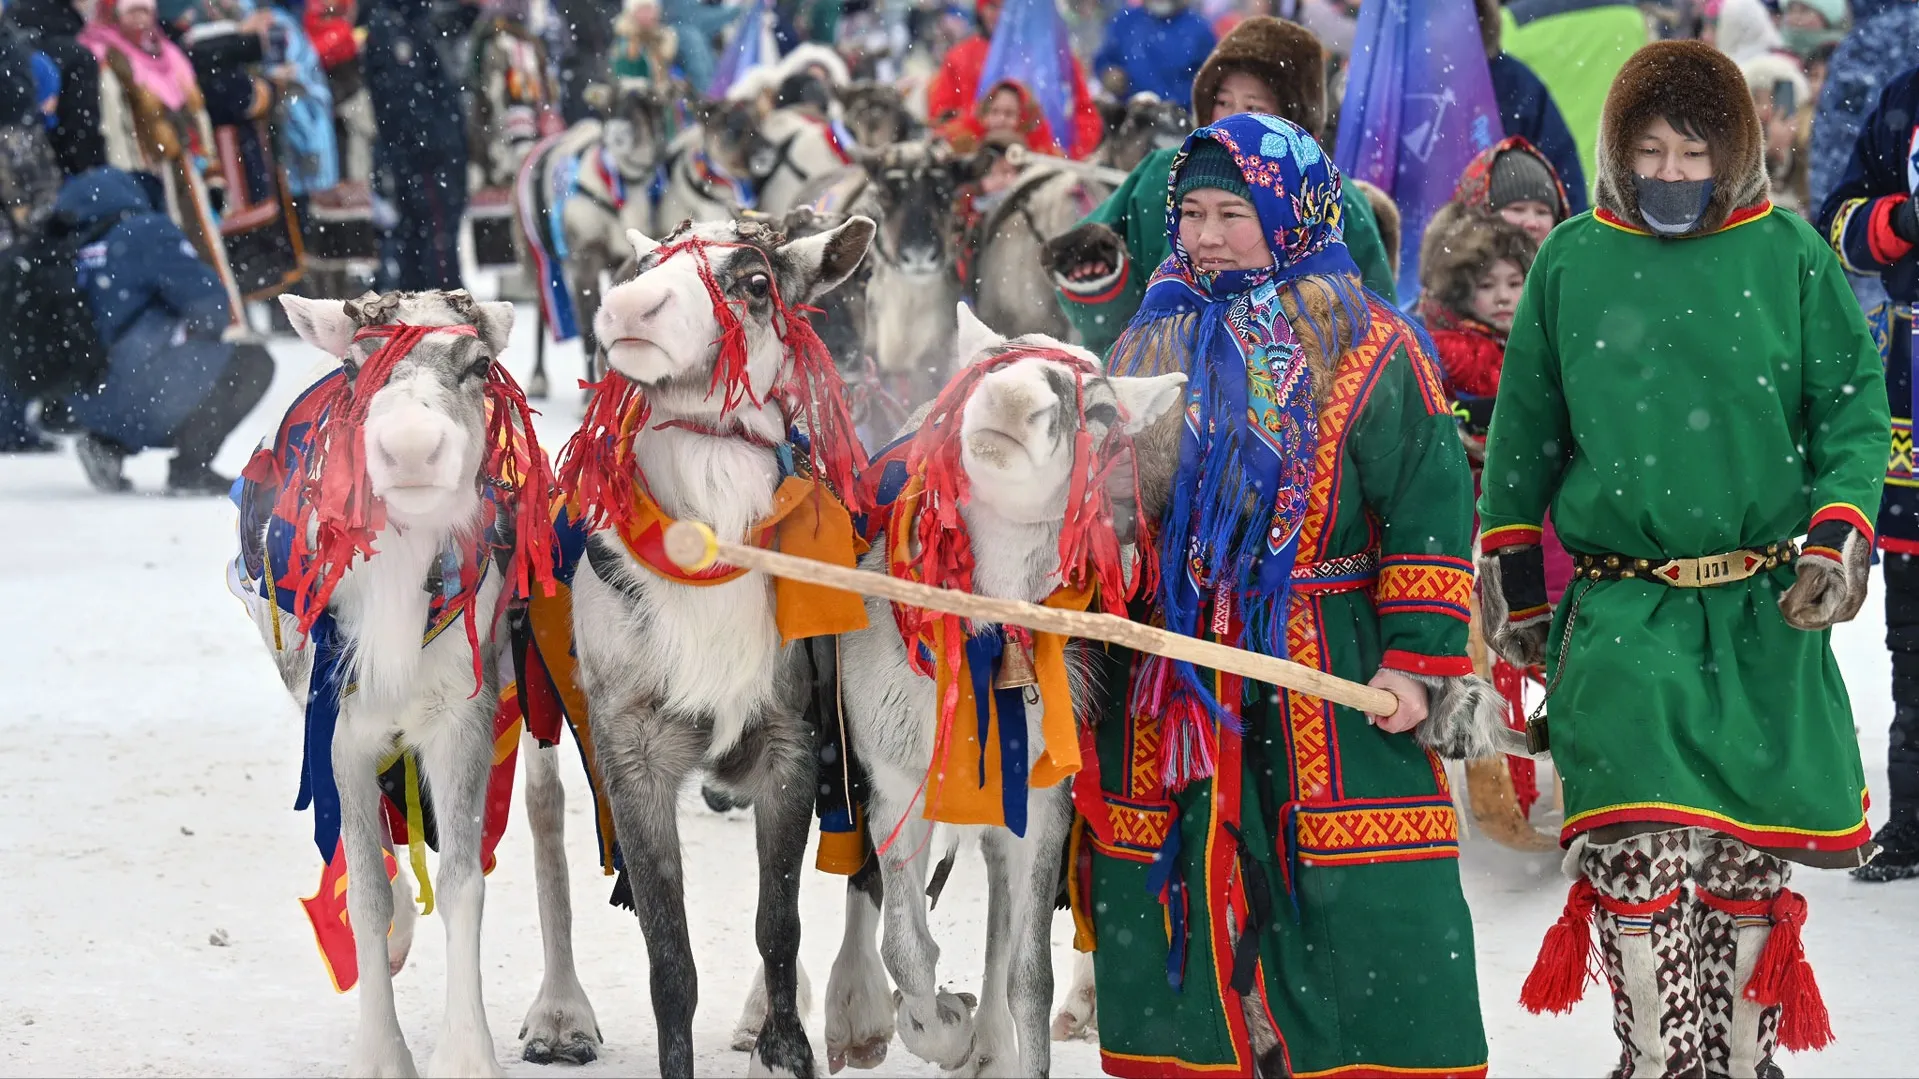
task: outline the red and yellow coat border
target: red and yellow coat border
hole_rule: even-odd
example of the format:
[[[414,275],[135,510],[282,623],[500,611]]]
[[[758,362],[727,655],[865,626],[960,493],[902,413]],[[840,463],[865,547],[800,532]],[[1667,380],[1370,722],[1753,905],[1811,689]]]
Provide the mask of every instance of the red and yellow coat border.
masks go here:
[[[1871,830],[1865,818],[1870,796],[1862,790],[1860,820],[1856,825],[1834,830],[1817,830],[1747,823],[1710,811],[1666,802],[1641,802],[1616,804],[1582,812],[1567,818],[1561,833],[1561,846],[1567,846],[1579,834],[1611,824],[1651,822],[1707,828],[1730,835],[1751,846],[1777,848],[1791,848],[1827,852],[1840,852],[1858,849],[1871,841]]]

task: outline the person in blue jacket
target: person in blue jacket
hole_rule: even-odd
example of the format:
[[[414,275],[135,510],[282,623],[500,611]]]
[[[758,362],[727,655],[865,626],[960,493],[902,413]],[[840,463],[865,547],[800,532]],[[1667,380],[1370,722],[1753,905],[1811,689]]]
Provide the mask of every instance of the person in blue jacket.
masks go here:
[[[1091,63],[1095,74],[1118,99],[1146,91],[1191,109],[1191,85],[1196,74],[1218,41],[1207,20],[1189,9],[1184,0],[1147,0],[1139,7],[1120,7],[1107,26],[1104,43]]]
[[[1527,64],[1503,50],[1498,0],[1477,0],[1480,30],[1488,59],[1490,76],[1505,135],[1523,137],[1550,162],[1566,192],[1572,216],[1584,212],[1589,208],[1588,190],[1575,139],[1546,85]]]
[[[167,484],[168,494],[224,495],[232,481],[211,471],[211,462],[224,440],[264,395],[273,374],[273,361],[262,346],[223,342],[221,333],[230,322],[226,293],[216,273],[201,261],[181,229],[155,207],[146,188],[126,172],[102,166],[78,175],[64,184],[55,208],[55,227],[87,239],[76,252],[76,273],[108,360],[107,375],[99,391],[67,399],[72,418],[83,430],[77,449],[88,478],[100,490],[114,492],[131,489],[121,472],[124,457],[143,448],[174,448]]]
[[[1877,522],[1885,586],[1887,643],[1891,653],[1893,712],[1888,751],[1889,820],[1873,838],[1882,850],[1872,862],[1853,871],[1860,880],[1881,881],[1919,876],[1919,481],[1913,469],[1913,306],[1919,299],[1919,195],[1914,194],[1913,167],[1909,158],[1919,141],[1919,68],[1908,68],[1886,84],[1855,138],[1849,159],[1820,209],[1817,224],[1836,249],[1848,274],[1879,279],[1890,302],[1869,320],[1885,337],[1887,386],[1893,420],[1890,460]]]

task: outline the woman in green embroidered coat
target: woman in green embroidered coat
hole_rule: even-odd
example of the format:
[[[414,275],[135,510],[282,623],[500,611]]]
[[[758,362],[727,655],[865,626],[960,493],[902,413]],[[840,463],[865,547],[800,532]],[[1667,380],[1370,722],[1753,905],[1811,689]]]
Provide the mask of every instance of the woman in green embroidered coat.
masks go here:
[[[1087,348],[1103,357],[1138,309],[1153,271],[1169,253],[1164,227],[1165,189],[1177,147],[1153,151],[1135,167],[1122,184],[1077,227],[1049,242],[1044,256],[1055,277],[1059,302]],[[1199,127],[1234,113],[1259,112],[1282,116],[1319,138],[1326,114],[1324,50],[1316,37],[1301,25],[1268,16],[1253,16],[1239,23],[1210,54],[1194,79],[1193,110]],[[1345,244],[1366,286],[1395,303],[1393,256],[1381,236],[1391,224],[1393,252],[1397,250],[1397,210],[1381,195],[1394,220],[1382,223],[1367,196],[1355,185],[1342,185]]]
[[[1700,42],[1663,42],[1637,52],[1612,85],[1601,133],[1596,210],[1559,226],[1540,249],[1515,317],[1490,430],[1482,498],[1482,598],[1493,645],[1518,664],[1548,663],[1552,752],[1565,787],[1567,871],[1577,874],[1565,916],[1552,932],[1522,1001],[1535,1010],[1568,1009],[1582,987],[1588,918],[1596,920],[1622,1049],[1618,1074],[1769,1075],[1774,1047],[1816,1048],[1831,1037],[1797,941],[1805,903],[1785,887],[1790,862],[1854,867],[1869,854],[1862,770],[1845,687],[1830,648],[1828,626],[1853,617],[1863,600],[1889,422],[1878,354],[1833,253],[1810,225],[1768,203],[1762,133],[1737,65]],[[1538,526],[1546,510],[1580,570],[1555,614],[1545,604]],[[1795,566],[1790,541],[1808,536]]]
[[[1471,570],[1471,481],[1431,356],[1395,309],[1364,289],[1341,237],[1339,173],[1304,129],[1270,115],[1235,115],[1193,134],[1175,162],[1164,213],[1171,250],[1111,358],[1114,370],[1188,373],[1189,407],[1142,435],[1137,448],[1143,513],[1158,520],[1161,590],[1137,616],[1391,689],[1402,704],[1381,719],[1264,685],[1116,652],[1109,657],[1108,701],[1074,794],[1084,818],[1076,911],[1091,919],[1104,1066],[1116,1076],[1485,1074],[1486,1054],[1474,969],[1473,931],[1457,873],[1457,822],[1438,755],[1489,755],[1500,703],[1465,658]]]

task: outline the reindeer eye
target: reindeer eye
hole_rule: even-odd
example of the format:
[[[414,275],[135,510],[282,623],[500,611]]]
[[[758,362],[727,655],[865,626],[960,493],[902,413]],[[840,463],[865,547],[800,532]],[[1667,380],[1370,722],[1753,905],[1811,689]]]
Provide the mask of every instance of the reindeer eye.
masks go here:
[[[1110,427],[1118,420],[1118,411],[1114,405],[1107,403],[1098,403],[1086,407],[1085,416],[1088,422]]]
[[[487,378],[494,361],[491,357],[482,357],[471,364],[462,373],[462,380]]]
[[[754,298],[765,298],[769,293],[771,285],[770,277],[764,273],[754,273],[740,282],[739,288]]]

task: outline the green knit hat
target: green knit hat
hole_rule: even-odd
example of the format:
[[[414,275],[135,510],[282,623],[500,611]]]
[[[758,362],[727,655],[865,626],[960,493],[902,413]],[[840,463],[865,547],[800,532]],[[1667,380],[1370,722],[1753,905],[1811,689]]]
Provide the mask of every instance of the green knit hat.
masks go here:
[[[1204,188],[1215,188],[1250,202],[1250,189],[1230,151],[1216,141],[1209,139],[1199,143],[1188,155],[1179,172],[1174,191],[1174,198],[1176,202],[1192,191]]]

